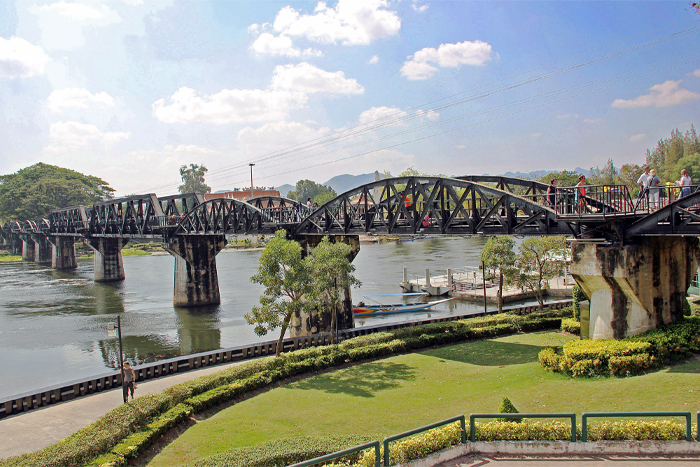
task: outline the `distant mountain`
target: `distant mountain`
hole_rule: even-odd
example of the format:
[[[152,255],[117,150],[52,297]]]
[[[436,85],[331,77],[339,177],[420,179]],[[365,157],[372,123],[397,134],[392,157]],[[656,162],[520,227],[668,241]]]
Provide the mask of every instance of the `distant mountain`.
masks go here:
[[[355,175],[345,174],[336,176],[323,183],[323,185],[329,186],[338,194],[340,194],[351,189],[374,181],[374,173],[368,173],[370,174]]]
[[[295,185],[285,184],[274,188],[279,191],[281,196],[283,197],[287,197],[288,192],[293,190],[297,187]]]
[[[527,179],[536,179],[555,171],[553,170],[536,170],[528,173],[526,172],[507,172],[501,175],[508,177],[513,177]],[[573,172],[577,173],[590,177],[590,170],[584,169],[580,167],[576,167]]]

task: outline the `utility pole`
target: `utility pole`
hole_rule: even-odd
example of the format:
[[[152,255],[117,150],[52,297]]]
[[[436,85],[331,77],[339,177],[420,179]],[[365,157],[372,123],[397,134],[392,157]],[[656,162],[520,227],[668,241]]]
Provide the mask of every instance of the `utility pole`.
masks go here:
[[[251,199],[254,198],[253,183],[253,166],[256,164],[252,163],[249,163],[251,175]]]

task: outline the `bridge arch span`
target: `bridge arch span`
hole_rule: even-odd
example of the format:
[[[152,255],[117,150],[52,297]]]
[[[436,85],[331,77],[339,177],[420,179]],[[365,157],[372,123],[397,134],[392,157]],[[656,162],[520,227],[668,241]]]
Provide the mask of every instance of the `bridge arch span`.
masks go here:
[[[411,234],[470,235],[477,234],[496,235],[500,234],[517,235],[577,235],[577,226],[557,219],[556,213],[544,204],[544,194],[519,195],[470,180],[436,177],[399,177],[372,182],[345,192],[322,206],[304,219],[294,231],[294,235],[313,234]]]

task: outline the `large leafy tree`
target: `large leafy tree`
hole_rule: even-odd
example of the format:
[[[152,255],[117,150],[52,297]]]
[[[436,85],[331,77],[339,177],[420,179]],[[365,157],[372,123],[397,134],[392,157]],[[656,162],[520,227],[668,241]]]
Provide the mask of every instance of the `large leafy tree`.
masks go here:
[[[318,310],[331,313],[331,342],[335,344],[335,338],[337,326],[337,311],[342,301],[341,290],[347,290],[351,287],[356,287],[360,285],[360,281],[355,278],[353,274],[355,268],[348,259],[352,252],[352,247],[342,242],[333,243],[325,236],[305,260],[313,278],[312,290],[310,295],[310,299]]]
[[[331,199],[335,198],[337,194],[331,187],[319,184],[316,183],[310,180],[299,180],[296,184],[296,189],[288,193],[287,197],[304,203],[310,198],[315,202],[322,204]],[[333,195],[329,198],[327,195]]]
[[[192,193],[196,192],[203,193],[210,193],[211,189],[205,182],[204,176],[208,170],[204,165],[190,164],[189,169],[186,165],[180,166],[180,174],[182,178],[183,184],[179,186],[180,193]]]
[[[530,237],[524,240],[520,246],[516,264],[520,271],[518,285],[525,289],[534,291],[540,307],[544,304],[544,293],[548,285],[549,280],[561,274],[566,260],[566,238],[562,236],[544,236],[542,237]]]
[[[515,243],[512,237],[506,236],[491,236],[481,252],[481,260],[486,267],[498,269],[499,275],[498,302],[499,312],[502,312],[503,302],[503,289],[504,283],[511,283],[517,271],[514,266],[515,265],[516,257],[514,250]]]
[[[615,167],[612,159],[610,158],[602,168],[598,166],[591,168],[589,177],[587,177],[589,184],[596,185],[611,185],[615,184],[619,172]]]
[[[672,131],[670,137],[659,140],[656,146],[653,150],[647,150],[645,164],[656,169],[659,176],[663,182],[672,182],[678,179],[680,168],[692,169],[687,167],[680,167],[679,162],[688,156],[691,156],[696,153],[700,153],[700,138],[692,124],[690,129],[683,133],[676,129]]]
[[[322,313],[331,313],[331,328],[335,331],[335,309],[342,301],[339,290],[360,284],[352,275],[354,268],[348,258],[351,252],[351,247],[343,243],[332,243],[325,237],[309,256],[303,258],[301,245],[292,240],[287,240],[285,231],[279,230],[265,248],[260,257],[258,271],[250,280],[265,286],[265,290],[260,299],[260,306],[253,307],[252,311],[244,316],[248,323],[255,326],[255,334],[262,336],[280,327],[280,331],[275,354],[280,355],[283,345],[283,340],[292,318],[298,313],[309,312],[316,308]]]
[[[563,171],[557,171],[551,172],[543,176],[538,179],[540,182],[549,184],[552,179],[557,179],[558,187],[570,187],[574,186],[578,183],[580,174],[573,171],[565,170]]]
[[[38,163],[12,174],[0,176],[0,220],[11,220],[32,219],[43,216],[54,209],[84,204],[89,204],[111,198],[114,191],[105,181],[99,178],[63,168],[42,163]]]

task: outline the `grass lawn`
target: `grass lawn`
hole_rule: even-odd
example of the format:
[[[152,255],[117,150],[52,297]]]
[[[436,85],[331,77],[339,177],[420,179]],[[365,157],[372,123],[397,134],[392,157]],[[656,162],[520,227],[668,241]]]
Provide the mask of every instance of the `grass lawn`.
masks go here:
[[[700,391],[700,361],[694,361],[643,376],[626,378],[572,379],[560,374],[546,373],[539,364],[536,354],[547,345],[559,345],[571,339],[553,332],[541,332],[468,343],[389,358],[315,376],[269,391],[232,406],[193,426],[152,460],[150,466],[179,465],[201,457],[224,452],[232,448],[258,444],[272,439],[302,436],[322,436],[332,434],[368,434],[378,439],[456,415],[477,412],[496,412],[503,396],[508,396],[520,412],[561,412],[679,410],[696,412],[700,407],[697,396]]]
[[[23,260],[22,259],[21,255],[0,254],[0,262],[20,262]]]

